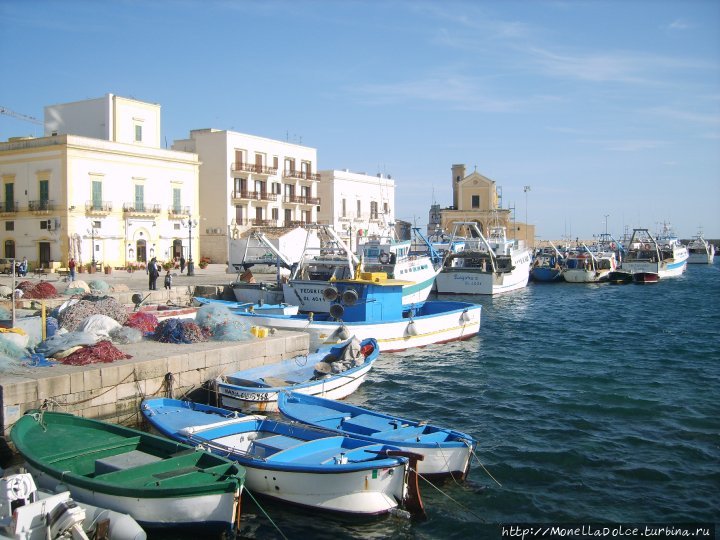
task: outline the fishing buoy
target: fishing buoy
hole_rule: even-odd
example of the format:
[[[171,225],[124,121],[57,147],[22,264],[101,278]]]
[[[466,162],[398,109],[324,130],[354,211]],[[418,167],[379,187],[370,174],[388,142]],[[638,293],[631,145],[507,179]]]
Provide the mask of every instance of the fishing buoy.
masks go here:
[[[416,336],[418,335],[418,331],[415,325],[415,321],[410,321],[406,329],[406,333],[410,336]]]
[[[349,331],[345,325],[343,325],[337,330],[337,334],[340,339],[345,340],[349,339],[351,336]]]
[[[466,322],[470,321],[470,316],[467,310],[466,310],[464,311],[463,311],[460,318],[461,318],[461,321]]]

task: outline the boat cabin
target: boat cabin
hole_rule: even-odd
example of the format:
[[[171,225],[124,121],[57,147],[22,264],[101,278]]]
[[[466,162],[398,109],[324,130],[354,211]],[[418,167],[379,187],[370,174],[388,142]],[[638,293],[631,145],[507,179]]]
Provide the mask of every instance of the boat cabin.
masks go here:
[[[402,318],[404,310],[402,303],[402,288],[409,282],[400,280],[389,279],[385,273],[379,272],[361,272],[358,279],[350,280],[335,281],[324,293],[325,298],[333,300],[329,312],[334,318],[348,322],[367,322],[384,321]]]

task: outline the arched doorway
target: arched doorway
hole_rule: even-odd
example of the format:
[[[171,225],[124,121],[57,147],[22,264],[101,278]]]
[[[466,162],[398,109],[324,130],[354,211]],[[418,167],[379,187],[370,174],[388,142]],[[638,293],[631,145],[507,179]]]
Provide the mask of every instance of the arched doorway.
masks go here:
[[[182,240],[178,239],[173,240],[172,249],[172,258],[175,259],[179,259],[183,255],[183,251]]]
[[[147,263],[147,243],[145,239],[141,239],[136,241],[136,261],[138,262]]]

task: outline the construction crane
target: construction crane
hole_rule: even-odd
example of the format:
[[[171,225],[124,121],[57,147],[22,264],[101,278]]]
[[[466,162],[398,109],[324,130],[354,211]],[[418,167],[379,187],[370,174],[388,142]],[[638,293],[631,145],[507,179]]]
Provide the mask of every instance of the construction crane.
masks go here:
[[[43,122],[31,116],[25,115],[11,110],[3,106],[0,106],[0,113],[5,115],[39,125],[44,125]]]

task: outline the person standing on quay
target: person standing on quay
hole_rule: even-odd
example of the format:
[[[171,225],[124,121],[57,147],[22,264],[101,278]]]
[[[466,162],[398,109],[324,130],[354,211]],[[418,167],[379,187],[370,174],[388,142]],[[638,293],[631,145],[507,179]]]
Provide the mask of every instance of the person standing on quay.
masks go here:
[[[149,263],[147,269],[149,277],[149,290],[157,290],[156,286],[156,282],[159,275],[158,267],[157,262],[154,256]]]
[[[181,255],[180,258],[180,270],[181,274],[183,273],[185,268],[186,262],[184,255]]]
[[[70,282],[75,281],[75,273],[76,263],[74,257],[71,257],[69,262],[68,265],[69,270]]]

